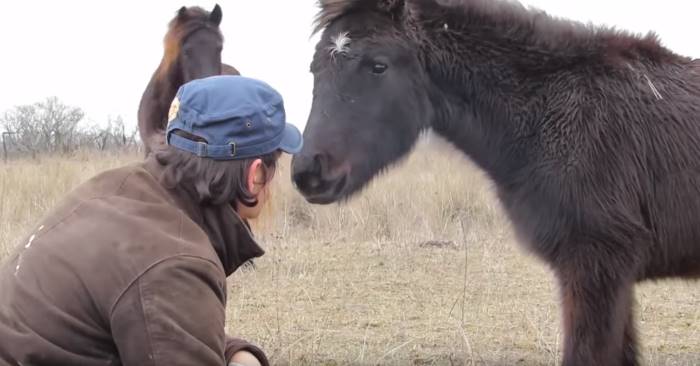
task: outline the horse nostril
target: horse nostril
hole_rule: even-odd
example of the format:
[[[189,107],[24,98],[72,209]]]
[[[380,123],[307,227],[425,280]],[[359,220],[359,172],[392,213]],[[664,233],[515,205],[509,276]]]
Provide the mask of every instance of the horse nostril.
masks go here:
[[[320,154],[316,154],[313,158],[313,166],[311,170],[312,172],[318,176],[322,176],[322,175],[324,171],[324,167],[326,160],[325,156]]]
[[[295,170],[293,177],[294,182],[299,189],[308,192],[320,189],[323,184],[323,163],[324,159],[319,153],[311,157],[300,158],[294,170]]]
[[[314,191],[319,189],[322,185],[322,180],[320,176],[312,172],[307,171],[302,173],[298,173],[294,175],[294,182],[301,191],[308,192]]]
[[[308,188],[313,189],[318,189],[321,185],[321,179],[317,176],[309,176],[306,184]]]

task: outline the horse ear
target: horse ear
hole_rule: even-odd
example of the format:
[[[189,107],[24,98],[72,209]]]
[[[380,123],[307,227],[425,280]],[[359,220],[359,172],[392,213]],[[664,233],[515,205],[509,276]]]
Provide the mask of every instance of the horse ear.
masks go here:
[[[187,11],[187,7],[186,6],[182,6],[178,11],[176,16],[180,18],[186,16]]]
[[[221,22],[222,18],[222,12],[221,8],[217,3],[214,8],[210,14],[210,21],[217,26],[219,26]]]

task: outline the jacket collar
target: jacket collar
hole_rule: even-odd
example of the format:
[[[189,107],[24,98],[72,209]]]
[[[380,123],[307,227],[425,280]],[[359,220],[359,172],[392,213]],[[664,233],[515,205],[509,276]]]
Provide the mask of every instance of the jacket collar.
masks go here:
[[[144,167],[158,182],[169,195],[175,205],[186,213],[188,217],[204,230],[222,263],[227,277],[237,270],[240,266],[249,261],[265,254],[264,250],[259,245],[252,234],[249,224],[236,213],[232,205],[228,204],[220,205],[200,205],[183,187],[164,187],[161,178],[165,169],[150,155],[144,163]]]

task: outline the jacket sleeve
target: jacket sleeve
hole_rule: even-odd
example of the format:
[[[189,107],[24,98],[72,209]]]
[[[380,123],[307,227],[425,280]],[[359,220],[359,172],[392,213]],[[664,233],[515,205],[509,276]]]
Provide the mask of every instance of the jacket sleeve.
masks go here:
[[[112,308],[110,323],[113,338],[119,353],[121,364],[125,366],[147,365],[158,366],[196,365],[209,366],[221,366],[226,364],[225,356],[226,338],[224,331],[225,323],[224,294],[224,276],[220,269],[212,263],[200,258],[182,256],[168,259],[155,265],[143,274],[125,291]]]
[[[262,366],[269,366],[269,362],[264,352],[258,347],[242,339],[233,337],[226,335],[226,345],[225,358],[227,363],[229,363],[234,354],[240,351],[247,351],[254,355],[260,362]]]

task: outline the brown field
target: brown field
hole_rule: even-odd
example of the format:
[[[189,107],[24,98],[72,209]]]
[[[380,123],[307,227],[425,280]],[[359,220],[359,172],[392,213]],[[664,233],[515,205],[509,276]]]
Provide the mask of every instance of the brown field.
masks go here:
[[[241,270],[229,278],[228,332],[248,339],[262,346],[276,365],[558,365],[561,339],[556,287],[549,269],[518,246],[484,176],[465,159],[440,144],[422,145],[407,161],[373,183],[364,194],[343,205],[320,207],[307,205],[289,183],[288,159],[282,164],[275,183],[274,202],[255,230],[267,252],[252,268]],[[71,158],[44,158],[38,161],[13,161],[0,167],[0,257],[5,256],[37,219],[70,189],[99,171],[141,159],[135,153],[122,156],[79,154]],[[670,281],[638,286],[636,308],[645,365],[700,365],[700,283]]]

